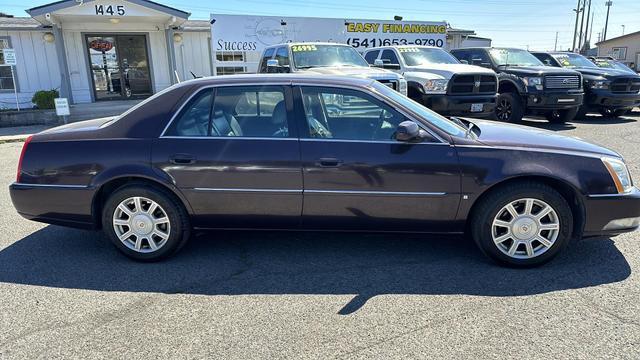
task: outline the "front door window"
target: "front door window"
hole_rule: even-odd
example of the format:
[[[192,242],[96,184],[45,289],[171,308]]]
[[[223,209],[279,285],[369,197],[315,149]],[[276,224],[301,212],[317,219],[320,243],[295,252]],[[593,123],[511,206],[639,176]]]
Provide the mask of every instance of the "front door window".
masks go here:
[[[137,98],[149,96],[152,92],[150,77],[150,72],[147,53],[146,39],[144,35],[110,35],[108,36],[87,36],[87,42],[95,100],[102,100]]]

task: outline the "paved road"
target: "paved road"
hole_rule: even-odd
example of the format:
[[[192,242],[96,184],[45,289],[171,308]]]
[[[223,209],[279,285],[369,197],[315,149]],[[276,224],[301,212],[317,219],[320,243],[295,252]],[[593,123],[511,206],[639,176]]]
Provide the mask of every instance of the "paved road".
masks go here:
[[[198,235],[177,257],[160,264],[136,264],[119,255],[99,233],[47,226],[23,220],[13,212],[6,188],[0,194],[0,358],[129,358],[152,357],[191,358],[497,358],[640,358],[640,233],[583,241],[543,268],[528,270],[503,269],[484,259],[469,241],[420,236],[298,233],[217,232]],[[553,128],[560,133],[586,138],[614,148],[625,156],[636,179],[640,179],[640,113],[623,120],[604,120],[598,117]],[[20,143],[0,144],[0,184],[8,184],[13,180]],[[546,122],[528,120],[527,125],[550,128]]]

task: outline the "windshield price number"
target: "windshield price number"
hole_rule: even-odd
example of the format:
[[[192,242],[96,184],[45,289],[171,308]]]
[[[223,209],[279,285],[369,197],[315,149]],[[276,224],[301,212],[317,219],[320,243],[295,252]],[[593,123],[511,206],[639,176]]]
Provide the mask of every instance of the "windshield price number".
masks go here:
[[[291,47],[292,52],[300,52],[313,51],[317,51],[317,47],[314,45],[295,45]]]
[[[377,38],[366,38],[362,39],[358,38],[348,38],[346,43],[354,47],[373,47],[380,46],[403,45],[409,45],[428,46],[443,47],[444,43],[443,39],[416,39],[412,41],[403,38],[401,39],[391,39],[387,38],[383,39]]]
[[[123,16],[126,14],[125,7],[122,5],[116,5],[118,6],[110,5],[95,5],[95,14],[98,15],[104,15],[115,16],[113,15]]]

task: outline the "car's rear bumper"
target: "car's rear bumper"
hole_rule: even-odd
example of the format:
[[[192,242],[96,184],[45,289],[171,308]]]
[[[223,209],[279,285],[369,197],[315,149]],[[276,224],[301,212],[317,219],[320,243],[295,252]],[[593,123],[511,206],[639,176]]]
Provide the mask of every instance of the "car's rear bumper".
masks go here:
[[[613,93],[608,90],[590,90],[585,99],[585,104],[590,108],[598,108],[621,109],[630,109],[636,106],[640,106],[640,94],[636,93]]]
[[[442,115],[454,116],[477,117],[485,117],[493,114],[497,95],[450,95],[443,94],[439,95],[422,95],[422,104]],[[471,112],[472,104],[482,104],[482,111]]]
[[[83,228],[95,228],[96,225],[92,215],[92,205],[95,189],[79,185],[54,185],[12,183],[9,188],[12,203],[19,214],[27,219],[46,223]]]
[[[584,233],[584,237],[599,236],[610,236],[637,230],[640,226],[640,190],[634,187],[631,192],[624,194],[613,194],[591,195],[586,198],[585,205],[585,209],[586,219]]]

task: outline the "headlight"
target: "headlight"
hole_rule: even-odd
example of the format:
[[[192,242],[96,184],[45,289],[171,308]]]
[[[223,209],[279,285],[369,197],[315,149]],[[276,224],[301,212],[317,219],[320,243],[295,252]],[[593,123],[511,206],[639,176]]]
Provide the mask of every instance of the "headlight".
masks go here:
[[[523,80],[526,86],[534,87],[538,90],[543,90],[543,81],[541,77],[524,77]]]
[[[588,88],[589,87],[593,89],[608,89],[609,87],[610,82],[607,80],[591,80],[587,81]]]
[[[448,84],[448,80],[442,79],[436,79],[434,80],[427,80],[423,86],[426,93],[446,93],[447,88]]]
[[[618,193],[624,193],[628,192],[632,190],[633,185],[630,174],[625,163],[619,159],[605,157],[601,159],[611,176],[615,184]]]
[[[404,79],[400,79],[399,82],[399,92],[404,95],[407,95],[408,88],[407,83],[408,82]]]

